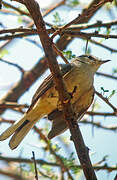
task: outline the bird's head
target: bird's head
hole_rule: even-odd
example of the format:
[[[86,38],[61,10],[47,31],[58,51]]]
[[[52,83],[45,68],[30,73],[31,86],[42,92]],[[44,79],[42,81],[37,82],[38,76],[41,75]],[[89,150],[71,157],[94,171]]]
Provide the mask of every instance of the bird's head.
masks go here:
[[[94,68],[95,73],[101,65],[105,63],[111,61],[109,60],[102,60],[96,57],[91,55],[85,55],[87,54],[83,55],[82,55],[78,57],[78,61],[82,62],[83,63],[87,64],[92,67],[93,70]]]

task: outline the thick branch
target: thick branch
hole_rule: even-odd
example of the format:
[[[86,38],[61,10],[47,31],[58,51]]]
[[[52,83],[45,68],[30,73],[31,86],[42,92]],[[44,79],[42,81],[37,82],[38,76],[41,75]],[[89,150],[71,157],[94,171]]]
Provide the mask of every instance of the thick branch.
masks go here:
[[[56,58],[53,51],[52,44],[52,43],[46,31],[44,22],[41,15],[39,6],[35,1],[29,0],[24,0],[25,4],[31,15],[34,21],[37,28],[37,30],[40,35],[40,39],[44,49],[46,57],[48,58],[48,63],[55,82],[59,95],[59,97],[61,101],[65,117],[66,120],[71,132],[72,136],[76,149],[78,155],[83,169],[85,175],[87,180],[95,180],[97,179],[91,164],[88,153],[85,146],[80,130],[76,122],[72,108],[71,103],[70,105],[69,95],[67,92],[66,88],[63,81],[62,76],[60,72],[59,67],[57,63]],[[41,35],[40,33],[41,31]]]

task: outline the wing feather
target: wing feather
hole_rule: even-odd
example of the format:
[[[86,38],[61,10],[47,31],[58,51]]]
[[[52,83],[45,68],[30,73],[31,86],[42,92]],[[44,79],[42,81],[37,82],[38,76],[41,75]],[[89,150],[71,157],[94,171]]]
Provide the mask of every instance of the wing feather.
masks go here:
[[[42,83],[37,90],[32,99],[32,103],[27,112],[29,112],[40,97],[44,94],[45,94],[45,92],[49,89],[54,86],[54,83],[52,74],[50,74]],[[69,72],[70,73],[71,70],[73,66],[70,62],[70,64],[61,64],[60,67],[62,74],[62,76],[66,76]]]

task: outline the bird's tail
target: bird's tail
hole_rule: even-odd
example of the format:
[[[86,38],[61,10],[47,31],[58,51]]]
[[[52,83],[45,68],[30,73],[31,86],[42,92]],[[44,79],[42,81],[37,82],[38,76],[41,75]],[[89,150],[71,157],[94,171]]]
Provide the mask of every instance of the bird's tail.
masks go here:
[[[20,143],[29,131],[34,125],[38,119],[36,119],[32,121],[30,121],[26,119],[26,115],[24,115],[24,116],[21,120],[17,121],[5,131],[0,135],[0,141],[2,141],[6,139],[12,135],[13,133],[13,135],[9,143],[9,145],[11,149],[15,149]]]

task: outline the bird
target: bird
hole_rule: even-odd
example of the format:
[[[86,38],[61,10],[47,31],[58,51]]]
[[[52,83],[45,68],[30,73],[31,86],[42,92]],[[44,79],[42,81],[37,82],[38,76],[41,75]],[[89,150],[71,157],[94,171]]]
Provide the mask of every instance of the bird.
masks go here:
[[[52,127],[48,135],[48,138],[51,139],[57,136],[62,133],[67,129],[68,129],[66,122],[64,119],[64,117],[62,109],[60,108],[60,104],[58,92],[55,85],[52,74],[50,74],[42,83],[37,90],[32,99],[32,102],[28,110],[24,114],[22,118],[13,124],[0,135],[0,141],[2,141],[8,138],[12,135],[11,140],[10,138],[9,146],[12,150],[18,147],[18,146],[30,130],[32,128],[33,128],[36,122],[45,116],[49,117],[48,118],[52,123]],[[71,96],[71,103],[73,107],[73,109],[77,117],[78,121],[82,118],[85,113],[92,103],[94,96],[94,75],[95,73],[101,65],[111,60],[102,60],[92,55],[85,54],[74,58],[67,64],[61,64],[60,66],[60,70],[62,75],[68,92]]]

